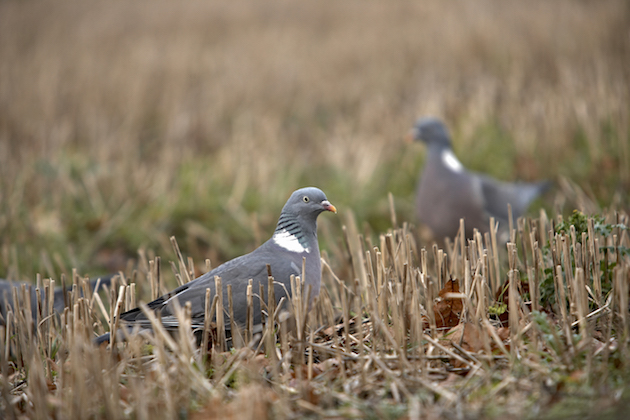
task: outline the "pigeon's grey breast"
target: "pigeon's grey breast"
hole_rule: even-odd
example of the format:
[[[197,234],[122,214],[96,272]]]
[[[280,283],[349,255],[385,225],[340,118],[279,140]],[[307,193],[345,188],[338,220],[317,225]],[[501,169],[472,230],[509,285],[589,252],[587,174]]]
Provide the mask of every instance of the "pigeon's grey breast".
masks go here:
[[[228,283],[232,289],[232,312],[236,322],[242,326],[246,324],[247,306],[247,286],[252,278],[253,308],[254,324],[261,323],[259,290],[262,283],[266,295],[262,297],[266,302],[268,290],[268,278],[267,265],[269,265],[275,282],[274,289],[277,301],[283,297],[289,298],[286,292],[291,293],[290,276],[301,276],[303,259],[305,259],[305,285],[311,285],[311,299],[319,294],[321,273],[321,265],[318,245],[316,238],[309,240],[310,252],[293,252],[282,248],[271,239],[252,252],[229,261],[192,281],[177,288],[166,295],[150,303],[149,308],[159,311],[163,323],[168,327],[171,320],[175,324],[174,299],[181,307],[187,302],[191,303],[193,321],[201,325],[205,316],[205,303],[206,289],[210,289],[210,298],[216,294],[215,277],[221,277],[223,303],[226,313],[225,320],[228,328],[230,324],[229,316]],[[138,308],[120,315],[122,320],[129,322],[135,322],[142,326],[149,326],[144,313]]]
[[[482,195],[482,186],[481,182],[465,170],[458,172],[444,165],[439,154],[436,152],[428,154],[426,163],[419,180],[416,198],[417,217],[431,229],[435,237],[441,239],[445,237],[454,237],[459,229],[459,219],[464,217],[468,231],[472,232],[472,226],[484,226],[487,222],[487,216],[484,210],[484,201]]]

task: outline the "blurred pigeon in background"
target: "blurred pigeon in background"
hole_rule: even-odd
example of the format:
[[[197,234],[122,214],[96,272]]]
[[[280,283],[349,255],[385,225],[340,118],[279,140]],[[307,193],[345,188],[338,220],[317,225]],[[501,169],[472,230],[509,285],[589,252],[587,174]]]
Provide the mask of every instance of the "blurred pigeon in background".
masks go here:
[[[425,117],[417,120],[409,135],[412,140],[421,140],[427,144],[428,150],[427,156],[417,189],[416,204],[416,213],[418,220],[430,228],[435,239],[440,241],[447,237],[452,239],[458,233],[460,217],[465,219],[466,238],[472,238],[475,227],[483,233],[489,231],[489,218],[494,217],[499,223],[499,241],[506,242],[508,238],[508,202],[511,206],[514,220],[523,215],[530,203],[550,186],[548,181],[533,183],[514,183],[502,182],[484,175],[467,171],[455,156],[452,150],[449,132],[443,123],[437,118]]]
[[[253,292],[258,294],[260,284],[264,285],[267,294],[268,276],[267,265],[269,265],[276,284],[274,288],[276,303],[291,290],[290,281],[291,275],[302,276],[302,265],[305,258],[305,270],[304,277],[305,291],[311,286],[310,302],[319,294],[321,279],[321,263],[317,237],[317,216],[324,211],[336,212],[336,208],[328,201],[324,193],[318,188],[311,187],[300,189],[294,192],[283,207],[276,229],[272,237],[258,248],[250,253],[226,262],[194,280],[181,286],[149,303],[148,307],[154,311],[166,330],[174,331],[179,327],[174,308],[174,300],[182,307],[190,301],[193,328],[198,329],[204,326],[206,289],[210,289],[212,298],[215,294],[215,276],[221,277],[224,308],[228,309],[227,284],[232,286],[232,309],[235,322],[241,326],[246,325],[247,309],[246,293],[249,280],[253,278]],[[131,332],[136,325],[142,330],[151,329],[151,323],[139,307],[119,315],[120,323]],[[254,297],[253,318],[254,325],[261,324],[261,315],[259,297]],[[95,338],[96,345],[110,340],[110,333]],[[226,318],[226,330],[230,325],[230,320]]]

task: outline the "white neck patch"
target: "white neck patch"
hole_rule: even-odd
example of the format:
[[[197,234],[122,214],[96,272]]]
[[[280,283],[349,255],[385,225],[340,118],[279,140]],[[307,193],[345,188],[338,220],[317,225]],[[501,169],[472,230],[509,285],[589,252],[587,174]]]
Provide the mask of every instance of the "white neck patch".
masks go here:
[[[297,237],[292,234],[285,229],[284,229],[279,232],[274,233],[272,238],[275,243],[281,247],[289,251],[294,252],[300,253],[305,252],[309,253],[310,249],[302,246]]]
[[[441,154],[441,159],[445,166],[446,166],[451,170],[455,172],[462,172],[464,169],[463,165],[459,161],[455,156],[451,150],[443,150]]]

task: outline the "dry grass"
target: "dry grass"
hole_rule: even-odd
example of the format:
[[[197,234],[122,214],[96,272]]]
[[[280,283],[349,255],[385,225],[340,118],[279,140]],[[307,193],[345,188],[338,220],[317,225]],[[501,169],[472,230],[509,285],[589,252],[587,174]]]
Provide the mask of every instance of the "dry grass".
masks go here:
[[[571,396],[616,399],[627,370],[627,297],[628,259],[619,252],[599,253],[602,245],[628,247],[627,232],[605,238],[589,231],[581,271],[566,265],[580,238],[558,239],[545,256],[534,250],[527,225],[515,239],[519,258],[492,260],[497,251],[483,242],[470,247],[463,261],[461,242],[439,254],[430,243],[413,244],[412,227],[381,236],[392,226],[388,193],[394,193],[398,221],[413,221],[412,195],[423,152],[399,141],[419,114],[443,116],[455,135],[455,151],[466,166],[505,179],[554,179],[557,187],[541,204],[552,214],[567,216],[576,206],[589,214],[604,209],[608,222],[629,209],[630,171],[630,9],[625,1],[519,1],[333,2],[299,3],[279,0],[268,2],[64,1],[0,2],[0,274],[9,279],[74,278],[72,268],[92,274],[138,267],[137,300],[150,298],[149,263],[157,254],[176,262],[169,238],[175,234],[185,255],[193,256],[199,274],[207,257],[214,265],[254,248],[266,239],[289,192],[304,185],[319,185],[346,217],[342,223],[320,220],[320,244],[339,283],[326,271],[327,293],[300,341],[275,331],[281,343],[275,354],[263,359],[250,349],[213,355],[207,371],[203,355],[184,338],[173,340],[157,335],[149,346],[133,339],[113,356],[90,346],[91,334],[108,329],[96,300],[78,298],[59,321],[50,319],[31,329],[18,313],[2,335],[2,408],[10,415],[37,417],[176,417],[184,413],[220,417],[267,413],[269,417],[326,416],[437,418],[546,412]],[[480,333],[460,332],[463,341],[440,341],[434,301],[448,273],[454,274],[463,293],[463,319]],[[507,341],[487,316],[499,308],[495,291],[507,279],[510,293],[501,295],[510,317]],[[539,279],[541,309],[549,315],[532,316],[529,296],[518,279]],[[550,226],[544,219],[535,223],[539,250]],[[346,313],[343,325],[335,325],[330,312]],[[170,272],[162,277],[168,288],[176,284]],[[474,338],[481,340],[481,348],[463,345]],[[117,287],[104,306],[118,298]],[[140,248],[147,252],[128,263]]]
[[[508,264],[498,264],[498,250],[490,245],[496,238],[478,236],[463,247],[459,237],[447,251],[418,249],[406,225],[380,236],[377,244],[363,238],[354,224],[346,227],[348,242],[344,252],[351,261],[355,280],[342,281],[326,268],[327,285],[313,311],[307,313],[296,283],[289,308],[298,325],[291,333],[286,316],[271,305],[262,338],[245,347],[235,339],[233,351],[222,353],[222,335],[213,329],[209,353],[195,346],[186,307],[179,312],[181,327],[178,337],[170,336],[155,323],[156,335],[129,337],[129,342],[114,344],[115,351],[93,346],[91,338],[109,328],[100,321],[133,306],[135,284],[114,285],[108,299],[114,309],[106,314],[97,295],[72,293],[70,305],[60,318],[49,317],[50,306],[39,308],[39,322],[33,325],[28,305],[9,312],[6,327],[0,327],[3,399],[0,404],[6,418],[176,418],[293,418],[297,417],[458,418],[553,416],[594,415],[606,406],[611,419],[627,402],[629,317],[630,243],[627,214],[610,214],[607,220],[575,216],[569,222],[556,221],[555,231],[545,217],[535,220],[520,220],[508,245]],[[141,287],[144,277],[160,284],[153,271],[136,276]],[[80,276],[74,276],[76,287],[86,287]],[[221,313],[221,304],[211,306]],[[583,404],[571,407],[577,399]]]

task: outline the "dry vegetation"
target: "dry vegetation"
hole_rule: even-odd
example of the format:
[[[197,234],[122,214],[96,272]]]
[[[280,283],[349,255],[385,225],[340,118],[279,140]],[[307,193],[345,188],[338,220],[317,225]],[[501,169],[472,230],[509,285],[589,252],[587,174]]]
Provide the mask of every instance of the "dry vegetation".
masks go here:
[[[376,244],[358,233],[355,224],[346,228],[346,249],[338,251],[350,259],[354,281],[342,281],[326,267],[327,284],[314,309],[308,313],[296,278],[289,308],[298,326],[291,330],[286,312],[276,310],[273,298],[267,299],[266,324],[261,338],[252,340],[249,330],[233,335],[234,348],[226,352],[225,336],[214,323],[197,348],[185,307],[180,310],[180,334],[173,338],[154,322],[155,335],[129,337],[129,342],[112,344],[115,349],[96,348],[90,339],[111,328],[118,312],[136,307],[136,286],[157,291],[159,261],[143,262],[132,283],[123,276],[108,295],[111,310],[107,312],[101,298],[86,291],[87,282],[75,273],[70,303],[60,319],[49,316],[52,302],[37,309],[39,322],[33,325],[28,303],[8,314],[0,339],[3,396],[0,406],[8,417],[47,418],[178,418],[291,418],[307,416],[342,418],[442,418],[527,417],[571,418],[592,416],[616,418],[626,410],[630,327],[630,240],[627,214],[608,221],[575,213],[567,222],[557,221],[554,229],[547,218],[520,220],[507,247],[508,266],[500,264],[495,231],[465,243],[462,236],[446,249],[418,250],[407,225],[380,236]],[[207,295],[207,317],[225,312],[220,302]],[[184,270],[195,270],[181,258],[176,273],[185,279]],[[47,279],[42,290],[52,287]],[[86,290],[83,298],[76,290]]]
[[[325,270],[326,292],[300,334],[286,335],[268,323],[264,358],[251,348],[206,355],[191,345],[186,330],[177,340],[162,336],[118,345],[115,353],[91,347],[90,338],[108,327],[120,289],[103,299],[75,296],[65,315],[31,326],[18,310],[1,334],[2,374],[0,409],[8,416],[49,417],[277,417],[318,416],[415,418],[566,415],[602,412],[604,407],[627,399],[629,242],[627,212],[630,207],[630,9],[624,1],[382,2],[316,2],[305,4],[280,0],[269,2],[60,1],[0,3],[0,276],[17,280],[74,278],[72,268],[93,275],[122,269],[131,280],[136,266],[137,294],[130,288],[122,305],[150,298],[149,262],[156,255],[175,261],[170,236],[199,264],[188,268],[202,273],[206,257],[215,265],[254,248],[268,237],[288,193],[303,185],[318,185],[340,210],[341,221],[320,220],[320,243],[331,270]],[[417,116],[426,114],[444,117],[455,135],[455,151],[466,166],[505,179],[554,179],[557,187],[541,204],[564,231],[556,230],[546,217],[517,224],[514,251],[481,239],[465,247],[461,240],[439,252],[428,242],[417,242],[413,226],[387,231],[399,220],[413,223],[412,194],[424,151],[400,141]],[[575,230],[564,224],[573,209],[604,214],[606,220],[573,218]],[[459,293],[438,298],[449,274],[458,280]],[[463,322],[445,336],[441,319]],[[175,286],[175,277],[163,264],[163,283]],[[389,211],[391,191],[397,213]],[[336,312],[346,315],[337,326]]]

